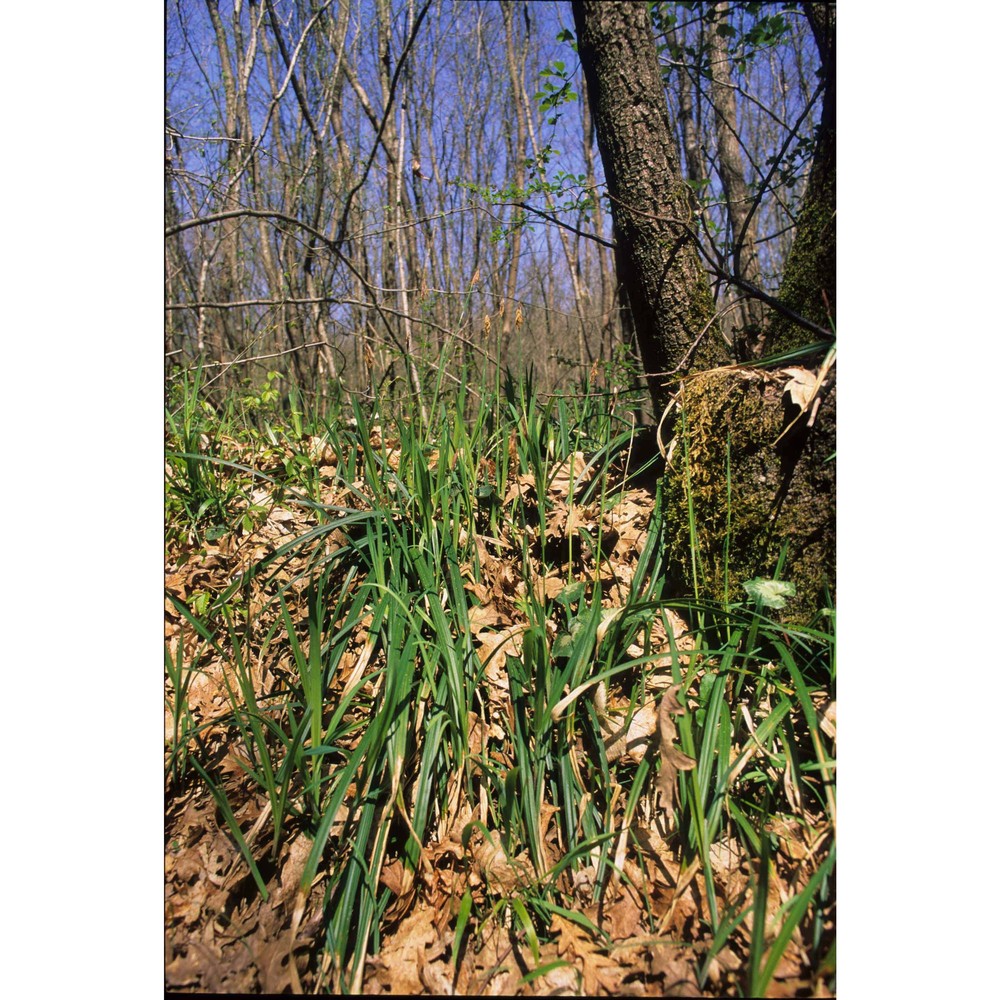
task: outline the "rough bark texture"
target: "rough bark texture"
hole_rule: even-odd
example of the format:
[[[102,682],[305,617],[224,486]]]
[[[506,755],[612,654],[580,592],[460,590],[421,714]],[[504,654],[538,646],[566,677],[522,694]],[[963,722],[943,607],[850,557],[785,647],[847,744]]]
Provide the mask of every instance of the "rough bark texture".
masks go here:
[[[802,3],[817,43],[825,85],[823,104],[813,160],[801,210],[796,221],[796,236],[785,265],[780,292],[780,299],[797,313],[827,328],[836,329],[836,48],[835,44],[836,8],[834,4]],[[767,352],[771,353],[805,345],[816,340],[814,335],[779,317],[772,325],[767,336]]]
[[[668,563],[674,592],[725,602],[747,600],[740,584],[754,577],[778,577],[796,584],[797,594],[779,614],[786,622],[807,622],[835,586],[835,383],[828,377],[812,424],[786,390],[789,374],[729,366],[721,338],[706,336],[696,351],[690,349],[713,315],[706,277],[687,231],[691,203],[679,176],[646,4],[577,2],[573,3],[580,55],[589,92],[614,215],[619,274],[631,305],[647,374],[681,369],[685,375],[671,431],[673,445],[666,477]],[[814,163],[780,295],[791,307],[825,326],[835,304],[834,239],[835,172],[833,46],[834,12],[823,5],[805,5],[822,52],[828,81]],[[794,346],[816,339],[812,335],[775,320],[767,347]],[[649,379],[658,408],[665,407],[665,381]]]
[[[614,3],[574,0],[573,7],[579,49],[604,167],[614,224],[619,274],[631,311],[649,387],[658,410],[668,403],[667,383],[675,373],[723,364],[729,360],[725,344],[712,322],[714,308],[708,284],[691,232],[691,202],[679,170],[647,6],[640,3]]]
[[[670,553],[679,591],[690,592],[697,578],[702,596],[724,602],[745,599],[739,584],[755,576],[772,577],[781,561],[781,578],[796,583],[797,595],[782,612],[773,612],[789,623],[806,623],[836,585],[836,461],[836,376],[829,374],[822,389],[822,401],[812,426],[783,390],[790,376],[747,369],[715,372],[686,381],[680,400],[682,417],[675,425],[678,436],[666,489],[674,529]],[[804,4],[821,54],[826,90],[810,177],[781,286],[781,299],[798,313],[826,327],[835,321],[836,284],[835,279],[835,5]],[[767,334],[768,354],[814,342],[815,335],[775,315]],[[693,512],[697,539],[697,556],[692,561],[689,518]]]

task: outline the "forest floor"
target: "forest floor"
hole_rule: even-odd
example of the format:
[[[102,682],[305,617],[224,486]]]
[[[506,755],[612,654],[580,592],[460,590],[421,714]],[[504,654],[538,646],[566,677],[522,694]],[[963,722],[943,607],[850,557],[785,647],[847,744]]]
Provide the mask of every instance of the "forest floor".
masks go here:
[[[599,499],[577,499],[594,474],[578,451],[552,459],[543,484],[515,460],[505,477],[483,464],[483,478],[497,487],[481,519],[447,526],[463,593],[419,578],[423,562],[395,580],[396,548],[386,548],[382,572],[373,513],[386,512],[387,495],[367,471],[364,444],[319,434],[290,445],[217,438],[218,491],[231,476],[228,518],[203,531],[167,530],[165,871],[166,989],[194,993],[354,992],[403,994],[740,996],[762,986],[769,997],[834,995],[834,819],[809,757],[816,742],[797,688],[761,650],[752,698],[732,693],[750,661],[664,605],[632,614],[656,508],[655,482],[624,482],[620,467],[607,465]],[[478,672],[469,697],[438,728],[433,721],[454,695],[445,660],[435,676],[420,673],[435,654],[417,638],[408,663],[417,667],[378,743],[364,743],[394,690],[394,657],[407,653],[415,621],[428,641],[473,651]],[[412,476],[406,446],[365,429],[382,472],[419,495],[420,467],[433,478],[443,457],[431,453]],[[835,756],[835,694],[812,683],[807,691],[830,763]],[[555,676],[551,697],[536,699],[517,672],[534,658]],[[311,728],[307,674],[322,665],[322,729]],[[769,811],[731,810],[767,785]],[[308,491],[289,488],[284,477],[296,463],[307,468]],[[378,601],[406,580],[413,589],[392,606]],[[719,708],[727,719],[725,740],[710,735]],[[729,685],[730,707],[710,690],[719,681]],[[441,538],[425,533],[416,548],[434,549]],[[179,458],[168,471],[168,492],[178,484]]]

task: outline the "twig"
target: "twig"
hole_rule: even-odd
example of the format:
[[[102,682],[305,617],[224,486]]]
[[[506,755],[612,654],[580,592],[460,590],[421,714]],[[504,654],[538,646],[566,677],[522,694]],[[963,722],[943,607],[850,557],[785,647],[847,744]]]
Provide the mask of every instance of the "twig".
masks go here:
[[[246,364],[290,354],[308,348],[326,346],[326,341],[319,341],[293,347],[285,350],[269,354],[237,359],[225,362],[211,362],[200,365],[202,369],[220,367],[229,368],[239,364]],[[175,351],[165,356],[168,357],[181,352]]]
[[[803,317],[777,299],[751,283],[732,274],[723,267],[717,256],[712,264],[713,255],[708,254],[697,233],[689,224],[687,220],[663,216],[634,207],[621,199],[609,194],[608,197],[633,214],[678,226],[693,240],[708,263],[708,268],[712,274],[746,292],[750,297],[758,299],[799,326],[827,339],[835,340],[836,336],[833,332]]]
[[[805,120],[819,96],[825,90],[825,84],[821,83],[811,97],[799,118],[790,131],[778,153],[775,157],[770,169],[761,182],[759,189],[749,210],[739,233],[734,243],[734,254],[738,256],[745,240],[749,225],[761,202],[763,195],[793,139],[798,133],[799,128]]]
[[[523,202],[513,202],[512,205],[537,215],[558,226],[568,230],[584,238],[589,239],[607,248],[614,249],[616,245],[613,241],[609,241],[595,234],[586,232],[560,220],[551,214],[533,207]]]
[[[388,122],[400,75],[419,28],[431,5],[431,0],[427,0],[415,18],[409,35],[405,42],[390,83],[383,115],[368,158],[355,185],[347,192],[339,221],[336,228],[336,236],[333,249],[338,250],[344,240],[346,227],[354,197],[366,182],[368,174],[375,159],[383,133]]]

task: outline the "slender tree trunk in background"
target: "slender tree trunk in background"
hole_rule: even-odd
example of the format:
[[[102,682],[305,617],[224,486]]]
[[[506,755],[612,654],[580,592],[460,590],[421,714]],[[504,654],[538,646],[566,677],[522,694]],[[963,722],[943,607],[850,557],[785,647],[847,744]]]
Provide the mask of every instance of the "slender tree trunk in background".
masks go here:
[[[274,245],[272,228],[268,220],[259,219],[257,231],[260,243],[260,264],[266,278],[266,286],[272,296],[283,298],[289,293],[282,275],[281,261],[276,257],[278,249]],[[275,306],[275,319],[269,324],[274,332],[267,346],[276,351],[295,344],[291,332],[289,312],[292,307],[280,301]],[[262,49],[271,94],[278,92],[282,76],[275,64],[275,57],[271,41],[265,31],[262,36]],[[285,148],[280,130],[275,129],[270,140],[273,163],[288,164],[292,161]],[[290,360],[289,364],[295,372],[294,361]],[[287,204],[287,198],[282,198],[281,204]],[[287,182],[283,187],[287,193]]]
[[[381,143],[386,158],[385,225],[387,231],[383,240],[381,258],[381,286],[387,292],[395,287],[398,244],[401,234],[393,226],[395,208],[402,196],[398,186],[401,175],[401,164],[397,163],[398,136],[394,116],[388,115],[382,132]],[[387,0],[376,0],[378,52],[378,70],[383,110],[389,107],[392,74],[391,55],[392,13]]]
[[[616,308],[617,278],[640,269],[628,260],[628,228],[645,217],[627,210],[634,198],[653,216],[671,216],[670,171],[640,151],[640,172],[658,182],[668,196],[617,178],[621,267],[603,250],[540,221],[503,243],[490,243],[491,229],[516,221],[508,208],[497,217],[470,196],[467,184],[530,187],[531,122],[538,152],[552,157],[549,174],[579,163],[579,195],[603,176],[588,119],[597,117],[597,104],[588,101],[562,106],[565,150],[545,152],[552,135],[534,97],[538,70],[569,52],[551,47],[561,16],[555,6],[520,3],[415,5],[428,19],[393,86],[393,105],[407,89],[406,132],[395,105],[386,131],[381,129],[389,78],[381,59],[390,44],[392,70],[402,56],[404,4],[282,0],[281,5],[242,0],[169,0],[166,97],[176,154],[168,179],[175,202],[168,228],[169,321],[177,347],[191,360],[200,335],[206,358],[235,363],[227,383],[263,372],[249,357],[287,351],[268,363],[299,382],[311,383],[320,365],[347,367],[346,377],[367,386],[363,345],[352,337],[368,337],[383,363],[393,354],[402,376],[407,337],[399,308],[399,253],[403,258],[413,345],[419,355],[429,341],[450,356],[449,328],[467,337],[482,328],[483,307],[512,340],[507,357],[524,356],[564,383],[569,363],[609,353],[632,313]],[[781,275],[797,229],[809,230],[810,206],[803,203],[808,178],[788,127],[808,130],[822,110],[823,93],[815,94],[822,6],[810,5],[805,16],[783,17],[780,39],[759,44],[748,33],[771,9],[727,1],[734,38],[749,57],[745,67],[729,56],[746,181],[769,174],[765,159],[780,150],[789,185],[775,175],[754,215],[758,256],[768,282]],[[688,178],[706,181],[697,237],[705,249],[743,227],[729,218],[717,151],[708,57],[716,4],[654,5],[653,25],[671,44],[669,64],[661,57],[668,120],[676,119],[673,148],[684,155]],[[652,305],[642,331],[648,360],[658,347],[651,331],[683,311],[680,271],[685,251],[677,250],[660,291],[652,268],[644,269]],[[672,355],[694,370],[712,365],[712,358],[686,354],[701,327],[672,323],[682,336]],[[562,220],[590,232],[600,229],[600,203],[581,211],[557,209]],[[652,237],[667,258],[685,236],[675,222]],[[794,300],[798,258],[807,243],[803,235],[786,278],[785,294]],[[631,18],[640,4],[609,4],[606,18]],[[655,67],[636,90],[641,105],[657,88]],[[429,180],[411,186],[411,159],[416,153]],[[469,316],[469,278],[477,266],[482,270]],[[404,229],[393,229],[389,215],[401,198]],[[331,356],[302,345],[329,337]],[[285,218],[238,218],[242,211],[281,213]],[[531,321],[515,330],[516,304]],[[675,362],[648,362],[649,371],[673,369]],[[341,258],[311,229],[332,237]],[[813,188],[822,174],[822,154],[813,168]],[[719,323],[739,322],[732,307]],[[587,95],[578,72],[571,86]],[[730,193],[734,215],[743,199]],[[498,323],[498,298],[507,307]],[[610,44],[622,50],[620,31]]]
[[[732,243],[732,265],[734,275],[759,287],[763,287],[759,262],[755,247],[757,229],[753,218],[750,214],[753,198],[745,179],[746,159],[741,148],[737,126],[735,91],[733,83],[726,40],[717,30],[717,25],[726,24],[729,8],[724,4],[717,7],[717,23],[710,26],[708,33],[712,79],[711,90],[717,136],[718,167],[727,204]],[[734,348],[738,358],[746,360],[759,355],[766,321],[766,307],[758,299],[744,298],[739,303],[740,320],[733,331]]]
[[[273,5],[269,3],[267,7],[273,35],[282,59],[283,75],[289,72],[293,91],[298,102],[300,112],[309,129],[313,139],[314,158],[317,166],[316,186],[313,218],[309,220],[314,226],[323,200],[324,177],[323,158],[320,152],[317,131],[304,96],[301,85],[292,65],[288,47],[285,42]],[[297,384],[305,388],[316,384],[299,351],[292,354],[292,364]],[[303,343],[306,339],[304,325],[299,318],[306,312],[300,307],[292,305],[291,310],[296,317],[293,323],[284,326],[289,336],[290,346],[295,346],[295,333],[299,334]],[[315,252],[315,243],[311,240],[307,245],[301,267],[304,279],[304,291],[310,296],[312,262]],[[299,266],[289,261],[288,267],[289,283],[292,275],[299,275]],[[302,165],[301,183],[305,181],[309,165],[308,161]],[[294,295],[294,288],[289,289]]]
[[[372,318],[373,308],[370,300],[375,295],[376,243],[357,239],[345,243],[345,250],[353,259],[356,272],[351,274],[354,297],[360,305],[354,306],[355,326],[354,351],[356,372],[365,373],[363,383],[371,386],[372,376],[366,364],[366,346],[374,352],[380,340]],[[340,103],[335,101],[331,120],[336,131],[339,157],[341,161],[340,191],[352,189],[356,179],[350,171],[353,157],[345,136],[344,120]],[[364,115],[374,131],[379,125],[366,91],[351,68],[359,58],[356,41],[349,55],[342,63],[344,78],[351,88]],[[348,232],[360,233],[364,230],[365,192],[359,192],[357,197],[353,200],[348,218]],[[351,12],[341,8],[341,20],[346,20]]]
[[[168,253],[165,259],[166,302],[178,302],[183,297],[190,301],[198,301],[198,279],[193,265],[182,240],[178,240],[172,256]],[[184,170],[182,150],[175,136],[166,155],[165,176],[164,222],[166,226],[176,225],[182,218],[174,193],[177,173]],[[182,333],[175,328],[174,310],[166,310],[166,353],[183,349]]]
[[[557,233],[562,249],[567,271],[573,290],[573,304],[578,318],[577,335],[577,353],[580,366],[585,367],[591,361],[590,352],[585,333],[586,323],[585,304],[589,299],[588,293],[579,280],[574,254],[570,245],[569,234],[563,227],[557,227]],[[539,175],[545,180],[545,163],[530,111],[525,116],[530,143]],[[551,214],[558,214],[552,191],[546,185],[544,192],[546,207]],[[521,85],[521,100],[525,108],[530,108],[530,102],[522,80]]]
[[[404,248],[410,245],[405,239],[398,242],[396,257],[399,307],[402,320],[407,369],[411,389],[419,403],[421,414],[426,424],[427,413],[422,396],[422,387],[416,360],[409,301],[409,275],[414,273],[414,263],[411,257],[408,275]],[[405,209],[402,198],[404,187],[402,176],[405,159],[406,100],[404,91],[400,101],[397,157],[396,162],[397,175],[395,186],[400,196],[395,205],[392,214],[393,223],[399,232],[403,232],[405,223],[409,215]],[[412,236],[413,232],[412,226],[407,232]],[[412,3],[410,13],[412,21]]]
[[[677,70],[676,76],[677,82],[678,115],[685,162],[687,180],[696,185],[700,185],[707,181],[708,173],[701,144],[701,140],[695,116],[691,71],[686,65],[680,65]],[[673,57],[678,62],[683,62],[684,53],[676,28],[671,28],[667,35]],[[698,206],[698,199],[692,194],[693,199]],[[706,212],[704,218],[707,224],[708,217]]]
[[[707,279],[691,232],[692,216],[689,192],[680,175],[648,11],[644,4],[573,0],[579,53],[586,81],[611,202],[621,281],[625,288],[650,389],[656,409],[662,412],[669,400],[667,385],[672,374],[729,362],[725,344],[712,322],[714,309]]]
[[[408,284],[415,267],[415,248],[412,243],[414,229],[405,225],[413,216],[403,179],[406,136],[406,88],[404,84],[397,98],[394,112],[388,116],[382,138],[388,166],[387,227],[390,231],[383,249],[383,271],[385,288],[396,286],[396,299],[402,330],[403,365],[414,397],[419,402],[425,421],[426,416],[421,395],[421,385],[415,355],[409,304]],[[389,107],[394,70],[391,52],[393,13],[388,0],[376,0],[380,59],[379,63],[383,110]],[[407,30],[413,22],[414,13],[412,1],[407,6]]]
[[[219,12],[217,0],[206,0],[206,6],[210,17],[219,51],[220,71],[225,100],[226,171],[225,190],[222,201],[223,209],[229,212],[240,207],[240,145],[238,141],[240,133],[236,88],[227,36]],[[220,282],[220,298],[224,301],[237,299],[240,286],[239,273],[239,241],[240,221],[234,220],[222,225],[231,227],[231,233],[222,240],[223,276]],[[231,317],[229,309],[214,312],[209,338],[198,338],[213,360],[218,362],[223,360],[225,342],[232,348],[237,348],[235,333],[230,329]]]
[[[610,361],[614,350],[616,335],[620,337],[622,328],[617,315],[616,305],[618,298],[616,293],[613,252],[600,244],[587,241],[585,252],[588,256],[592,254],[596,262],[600,292],[601,338],[598,355]],[[587,189],[590,193],[592,204],[592,230],[600,236],[605,230],[603,204],[598,192],[593,151],[596,137],[585,86],[580,96],[583,142],[583,151]]]
[[[414,299],[417,309],[417,320],[432,320],[433,304],[429,302],[432,277],[440,275],[441,267],[436,237],[440,227],[431,216],[433,200],[439,194],[440,180],[434,150],[433,125],[426,110],[436,108],[437,61],[432,61],[423,73],[414,73],[410,64],[405,67],[408,94],[414,111],[410,147],[411,165],[410,176],[416,225],[412,227],[411,235],[412,245]],[[444,359],[445,331],[440,328],[425,335],[424,342],[432,357]],[[413,161],[421,165],[419,170],[413,169]]]
[[[505,33],[507,69],[510,75],[512,100],[517,128],[507,133],[508,147],[508,162],[514,166],[513,187],[519,192],[525,189],[525,150],[527,131],[526,119],[528,112],[523,103],[523,82],[527,45],[519,55],[515,52],[513,22],[513,3],[509,0],[504,0],[502,8]],[[522,239],[522,227],[516,222],[516,217],[512,217],[513,226],[510,241],[511,253],[506,282],[505,297],[508,306],[505,310],[502,323],[502,337],[505,344],[509,342],[515,311],[514,303],[517,292]]]

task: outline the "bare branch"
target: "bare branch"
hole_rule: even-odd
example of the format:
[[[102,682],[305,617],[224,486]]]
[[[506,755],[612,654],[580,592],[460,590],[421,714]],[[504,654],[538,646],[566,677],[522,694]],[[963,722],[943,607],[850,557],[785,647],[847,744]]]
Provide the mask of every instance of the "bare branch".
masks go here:
[[[742,246],[746,237],[748,228],[775,173],[792,141],[798,135],[798,130],[806,119],[816,101],[824,88],[824,84],[820,84],[814,92],[774,159],[768,172],[761,182],[757,193],[751,205],[734,245],[738,248]]]
[[[739,288],[751,297],[760,300],[785,317],[806,330],[828,339],[837,339],[833,332],[807,319],[785,305],[779,300],[751,283],[732,274],[724,267],[718,255],[712,255],[707,252],[696,231],[690,226],[688,221],[659,215],[643,211],[609,194],[610,197],[634,214],[670,222],[682,228],[694,240],[706,262],[706,266],[712,274]]]
[[[550,213],[535,208],[523,202],[513,202],[512,205],[539,216],[582,237],[593,241],[610,249],[616,248],[614,242],[610,242],[595,234],[586,232],[562,221]]]
[[[165,310],[180,310],[205,308],[210,309],[232,309],[259,306],[299,305],[318,304],[341,301],[333,296],[321,296],[308,298],[289,298],[251,299],[225,302],[211,301],[198,301],[167,303],[163,306]]]
[[[236,365],[247,364],[283,356],[311,348],[328,346],[323,340],[292,347],[284,350],[273,353],[244,358],[238,358],[231,361],[203,363],[200,367],[206,369],[220,367],[227,369]],[[165,356],[170,356],[181,352],[175,351]]]

